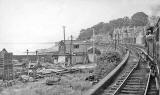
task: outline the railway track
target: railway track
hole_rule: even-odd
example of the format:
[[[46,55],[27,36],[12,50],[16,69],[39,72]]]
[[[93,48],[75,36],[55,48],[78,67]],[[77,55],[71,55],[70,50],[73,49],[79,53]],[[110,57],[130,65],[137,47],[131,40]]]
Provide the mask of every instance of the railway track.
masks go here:
[[[160,95],[160,91],[158,90],[160,90],[158,81],[157,77],[154,77],[150,74],[152,74],[152,69],[150,69],[148,80],[145,91],[146,92],[142,95]],[[139,47],[138,45],[138,47],[134,46],[132,46],[132,50],[133,48],[144,53],[144,55],[148,56],[150,61],[154,62],[153,61],[153,58],[149,56],[145,50],[143,50],[143,47]],[[159,75],[159,70],[157,66],[156,65],[155,69],[156,67],[157,75]],[[155,64],[157,64],[156,62]]]
[[[139,63],[139,67],[133,72],[134,76],[131,73],[131,77],[127,80],[125,84],[123,84],[122,89],[121,87],[119,91],[117,91],[116,95],[118,94],[119,95],[160,95],[157,93],[159,93],[158,91],[159,87],[157,85],[156,77],[154,77],[150,74],[152,74],[152,70],[150,68],[148,64],[147,67],[143,64],[146,64],[146,62],[144,63],[143,61],[140,65]],[[138,47],[139,48],[135,48],[135,45],[133,49],[133,47],[128,47],[131,49],[129,50],[134,50],[135,52],[135,50],[139,52],[143,52],[143,53],[145,52]],[[138,80],[133,78],[136,76],[137,78],[139,78]],[[141,73],[142,69],[144,71]],[[137,75],[139,76],[137,77],[136,75]],[[134,81],[131,80],[135,79],[134,80]],[[137,71],[138,69],[138,73]],[[140,69],[141,71],[139,71]],[[145,75],[146,74],[148,75]],[[135,87],[137,88],[134,88]]]
[[[100,93],[103,93],[100,95],[113,95],[115,93],[117,93],[115,92],[119,89],[117,88],[120,88],[123,83],[127,78],[128,77],[130,77],[128,75],[139,65],[135,62],[130,63],[132,64],[126,64],[126,65],[121,72],[120,72],[118,76],[115,80],[115,82],[113,82],[110,86],[106,87],[106,89]],[[130,58],[129,60],[131,60]]]
[[[145,66],[147,65],[142,64],[138,64],[137,68],[136,68],[133,70],[132,71],[128,76],[124,82],[114,94],[115,95],[143,95],[144,92],[145,94],[146,84],[147,86],[147,81],[149,76],[149,72],[147,72],[147,68],[148,70],[150,69]]]
[[[142,60],[140,59],[142,59],[140,50],[132,49],[131,53],[132,52],[129,57],[129,59],[125,66],[123,66],[123,69],[119,72],[116,75],[112,80],[110,84],[104,84],[94,91],[92,88],[92,93],[88,93],[84,95],[158,95],[157,90],[155,78],[151,76],[151,69],[150,69],[148,64]]]
[[[158,92],[156,86],[156,82],[155,78],[151,77],[150,76],[148,86],[148,90],[146,91],[146,95],[158,95]]]
[[[135,93],[135,95],[138,95],[138,91],[140,94],[140,91],[144,91],[145,89],[145,85],[144,87],[145,83],[144,78],[145,77],[147,76],[147,72],[145,72],[145,68],[147,67],[140,68],[141,64],[140,65],[139,57],[137,57],[138,53],[132,53],[132,56],[131,54],[129,60],[126,65],[123,69],[122,72],[117,76],[119,76],[117,80],[114,81],[112,85],[108,86],[105,90],[101,92],[102,94],[100,95],[114,95],[119,94],[123,95],[125,94],[130,95]],[[140,88],[137,87],[139,86]],[[139,89],[142,88],[144,89]],[[139,60],[137,60],[138,58]],[[147,82],[147,79],[146,80]]]

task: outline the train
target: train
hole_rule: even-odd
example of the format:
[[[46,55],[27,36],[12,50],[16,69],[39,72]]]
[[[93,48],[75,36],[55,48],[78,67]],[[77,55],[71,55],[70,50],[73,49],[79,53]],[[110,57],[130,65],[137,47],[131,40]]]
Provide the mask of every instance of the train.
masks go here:
[[[146,38],[145,42],[145,46],[147,50],[147,52],[152,58],[158,60],[156,61],[160,61],[160,55],[159,57],[160,53],[160,50],[159,52],[160,48],[160,41],[159,43],[160,33],[159,34],[160,30],[159,27],[160,29],[160,18],[158,18],[158,19],[154,26],[148,26],[148,28],[146,30],[146,37],[144,38]]]

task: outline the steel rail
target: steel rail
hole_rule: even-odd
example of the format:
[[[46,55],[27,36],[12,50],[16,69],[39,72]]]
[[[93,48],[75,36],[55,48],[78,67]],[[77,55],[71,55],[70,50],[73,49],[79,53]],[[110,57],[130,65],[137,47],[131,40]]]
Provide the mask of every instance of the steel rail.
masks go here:
[[[154,62],[154,59],[149,55],[148,54],[146,51],[140,48],[136,47],[136,48],[141,50],[146,56],[148,56],[149,59],[153,62]],[[160,87],[157,77],[155,78],[156,82],[156,87],[158,90],[158,94],[160,95]],[[156,67],[158,75],[160,75],[160,71],[156,62]]]
[[[135,48],[136,48],[144,53],[149,58],[150,61],[154,62],[154,59],[143,48],[140,48],[140,47],[136,47],[136,45],[132,45],[135,46]],[[155,81],[156,81],[156,87],[158,91],[158,93],[160,95],[160,85],[159,85],[158,78],[157,77],[155,77]],[[158,73],[158,75],[160,75],[160,71],[156,62],[156,64],[157,73]],[[149,73],[149,81],[147,82],[147,86],[149,86],[149,83],[150,83],[150,74],[151,74],[151,72]],[[144,93],[144,95],[147,95],[148,87],[146,89],[145,93]],[[151,70],[150,71],[151,71]]]
[[[129,77],[134,71],[137,67],[138,65],[137,63],[136,66],[133,68],[132,69],[128,75],[122,83],[118,88],[113,94],[114,95],[116,95],[120,90],[123,86]]]
[[[147,93],[150,81],[151,74],[151,70],[150,69],[149,75],[147,81],[147,83],[144,94],[142,95],[147,95]]]
[[[133,72],[135,71],[135,69],[137,68],[140,62],[140,58],[139,58],[139,61],[134,68],[133,67],[129,74],[128,74],[124,81],[122,82],[122,84],[118,87],[118,89],[113,93],[113,95],[117,95],[121,89],[123,88],[128,78],[130,77]],[[137,53],[134,54],[141,55],[138,53],[138,51],[136,51]],[[126,48],[125,46],[121,45],[121,46]],[[128,49],[130,49],[129,47]],[[135,50],[134,50],[135,51]],[[137,57],[138,58],[138,57]]]
[[[147,52],[142,49],[137,47],[137,49],[140,49],[145,55],[149,57],[149,58],[153,63],[154,60],[151,56],[147,54]],[[156,62],[156,68],[158,72],[157,72],[159,76],[160,71],[159,73],[159,69]]]
[[[151,70],[150,68],[149,74],[147,80],[147,82],[144,93],[143,95],[147,95],[147,94],[149,87],[150,82],[151,78],[150,80],[151,74]],[[123,83],[122,85],[121,83],[121,87],[120,85],[119,89],[117,89],[117,91],[112,95],[116,95],[122,86],[124,85],[124,83],[130,75],[128,75],[128,76]],[[142,49],[138,47],[135,47],[138,49],[143,52],[147,55],[147,53]],[[152,59],[151,59],[152,61],[154,60]],[[133,48],[132,47],[132,49],[133,49]],[[150,56],[150,58],[151,58],[151,57]],[[133,70],[132,69],[132,71],[133,71]],[[155,78],[155,80],[156,80],[156,79]],[[157,87],[157,86],[156,85],[156,87]]]
[[[105,77],[99,82],[86,92],[84,95],[97,95],[99,91],[99,90],[105,85],[103,84],[108,85],[113,77],[117,74],[120,69],[122,69],[122,68],[125,64],[127,61],[129,57],[130,52],[128,50],[127,53],[119,65],[113,70]]]

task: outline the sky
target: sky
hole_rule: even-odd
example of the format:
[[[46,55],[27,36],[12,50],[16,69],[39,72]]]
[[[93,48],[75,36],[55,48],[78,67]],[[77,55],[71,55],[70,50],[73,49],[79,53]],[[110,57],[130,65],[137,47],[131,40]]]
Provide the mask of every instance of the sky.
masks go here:
[[[36,49],[40,49],[52,47],[54,44],[52,43],[59,41],[63,39],[63,31],[62,26],[66,26],[66,39],[70,39],[69,38],[71,34],[75,38],[77,37],[81,29],[84,29],[92,26],[100,22],[107,22],[110,20],[126,16],[132,16],[134,13],[143,11],[147,14],[151,15],[153,12],[154,14],[153,9],[160,4],[160,0],[152,0],[152,2],[149,0],[0,0],[0,51],[4,48],[6,48],[8,52],[12,52],[15,54],[20,54],[24,53],[28,48],[31,51],[35,51]]]

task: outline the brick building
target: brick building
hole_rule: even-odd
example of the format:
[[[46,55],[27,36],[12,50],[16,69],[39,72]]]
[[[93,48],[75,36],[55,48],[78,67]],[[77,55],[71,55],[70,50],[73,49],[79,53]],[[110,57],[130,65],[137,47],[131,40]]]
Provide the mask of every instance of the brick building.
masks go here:
[[[12,58],[13,54],[11,53],[9,53],[5,50],[7,49],[3,49],[0,53],[0,78],[4,80],[12,80],[13,78],[13,69]]]

